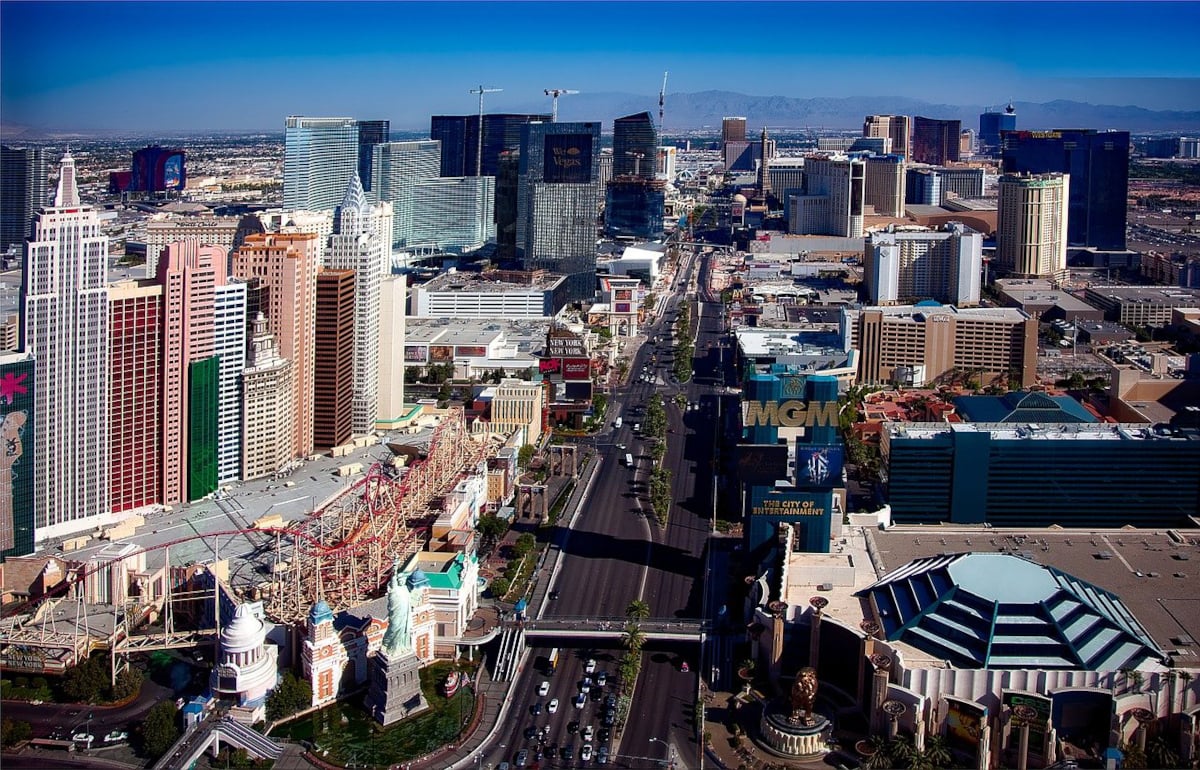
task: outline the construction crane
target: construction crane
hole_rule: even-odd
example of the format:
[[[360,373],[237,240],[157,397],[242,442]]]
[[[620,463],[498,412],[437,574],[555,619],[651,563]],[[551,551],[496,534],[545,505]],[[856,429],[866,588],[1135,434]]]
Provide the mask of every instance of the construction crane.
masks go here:
[[[634,157],[635,168],[635,172],[634,176],[640,177],[640,165],[641,161],[645,156],[643,152],[630,151],[626,151],[624,155]]]
[[[557,108],[559,95],[567,95],[578,94],[579,90],[563,89],[544,89],[544,94],[552,97],[552,122],[557,122]]]
[[[481,85],[476,89],[472,89],[468,92],[479,95],[479,112],[478,135],[476,176],[482,176],[482,153],[483,125],[483,103],[485,94],[501,92],[504,89],[498,88],[487,88]]]
[[[659,128],[660,134],[663,130],[664,124],[664,114],[665,92],[667,83],[667,79],[669,72],[665,71],[662,84],[659,95]]]

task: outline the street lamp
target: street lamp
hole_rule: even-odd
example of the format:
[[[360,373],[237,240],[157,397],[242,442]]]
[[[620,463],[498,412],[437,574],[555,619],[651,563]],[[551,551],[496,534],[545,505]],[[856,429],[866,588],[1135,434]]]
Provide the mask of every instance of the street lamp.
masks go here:
[[[656,742],[662,743],[667,749],[667,758],[666,762],[669,767],[674,767],[674,756],[675,752],[673,746],[663,739],[655,737],[650,737],[649,740],[651,743]]]

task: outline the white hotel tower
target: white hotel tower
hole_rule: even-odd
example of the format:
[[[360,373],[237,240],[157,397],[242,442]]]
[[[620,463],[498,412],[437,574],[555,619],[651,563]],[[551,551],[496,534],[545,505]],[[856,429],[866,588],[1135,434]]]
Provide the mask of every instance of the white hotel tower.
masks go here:
[[[378,413],[379,392],[380,286],[385,274],[389,272],[391,228],[391,203],[369,205],[356,172],[352,177],[339,211],[337,232],[330,237],[324,265],[333,270],[353,270],[355,275],[352,416],[351,422],[353,435],[366,435],[374,432]]]
[[[81,205],[76,185],[74,160],[68,151],[63,157],[54,205],[42,210],[34,220],[33,238],[28,242],[24,270],[24,350],[36,358],[35,420],[35,540],[43,541],[105,525],[117,519],[110,511],[108,483],[108,302],[107,275],[108,238],[102,234],[100,220],[92,207]]]

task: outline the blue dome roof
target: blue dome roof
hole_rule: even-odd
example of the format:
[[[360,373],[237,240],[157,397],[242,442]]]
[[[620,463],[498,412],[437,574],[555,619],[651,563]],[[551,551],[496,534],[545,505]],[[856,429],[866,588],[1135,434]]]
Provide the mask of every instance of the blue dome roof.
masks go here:
[[[884,577],[858,594],[869,596],[887,640],[906,643],[960,667],[1008,669],[1030,668],[1111,671],[1137,667],[1148,660],[1161,661],[1163,657],[1148,633],[1117,596],[1056,569],[1011,554],[969,553],[944,555],[917,559]]]
[[[312,607],[309,614],[309,621],[311,625],[315,625],[324,622],[333,620],[333,614],[329,605],[322,599],[316,602]]]
[[[410,590],[414,590],[418,588],[428,587],[430,583],[427,575],[418,567],[409,575],[406,582],[407,586]]]

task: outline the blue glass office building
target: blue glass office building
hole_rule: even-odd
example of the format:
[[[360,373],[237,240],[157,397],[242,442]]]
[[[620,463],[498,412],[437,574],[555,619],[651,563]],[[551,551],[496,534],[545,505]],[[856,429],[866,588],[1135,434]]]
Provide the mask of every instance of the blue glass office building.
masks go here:
[[[1014,106],[1010,103],[1003,112],[989,111],[982,113],[979,118],[979,146],[982,153],[988,155],[997,155],[1001,148],[1002,132],[1016,130],[1016,115]]]
[[[550,114],[487,114],[483,116],[482,174],[477,174],[476,160],[480,153],[478,128],[480,116],[476,115],[443,115],[431,117],[430,138],[441,142],[442,150],[440,176],[447,177],[472,176],[498,176],[501,153],[520,148],[522,126],[532,121],[550,122]]]
[[[1126,218],[1130,140],[1129,132],[1100,132],[1089,130],[1015,131],[1003,135],[1002,170],[1006,173],[1026,173],[1037,174],[1053,172],[1070,174],[1068,213],[1068,246],[1089,247],[1106,251],[1123,251],[1126,247]]]
[[[887,498],[897,523],[924,523],[989,524],[999,527],[1043,527],[1055,524],[1066,527],[1165,527],[1190,526],[1189,517],[1200,514],[1200,431],[1160,429],[1141,424],[927,424],[891,424],[882,436],[881,449],[887,474]]]

